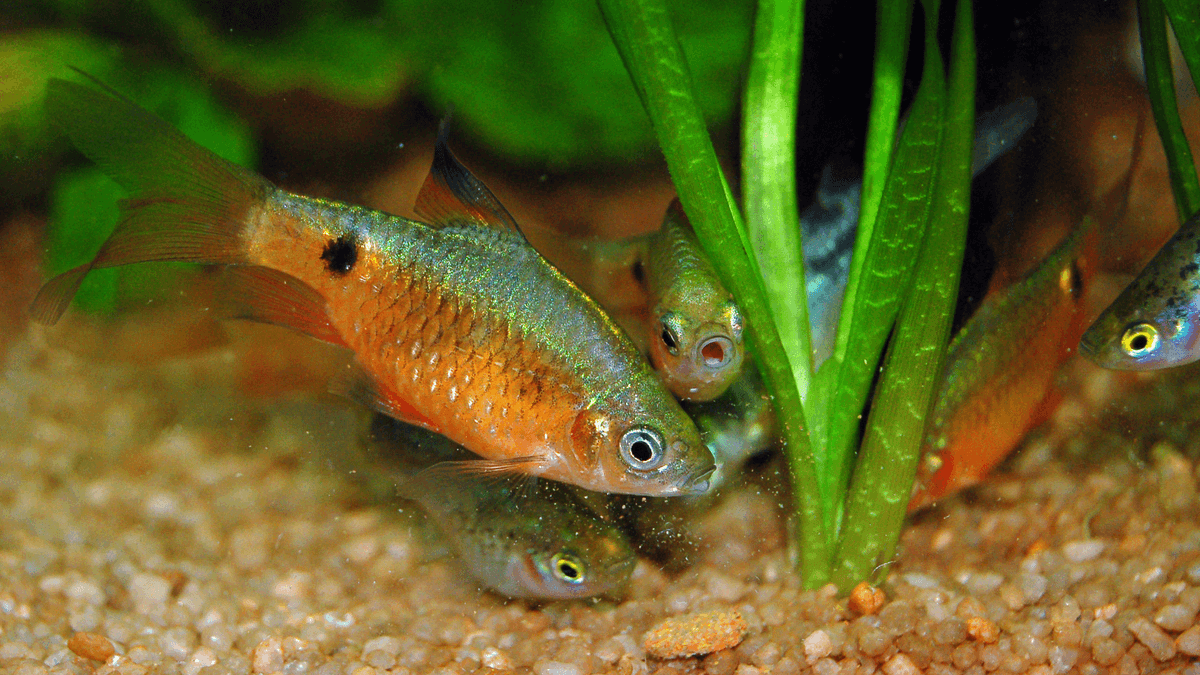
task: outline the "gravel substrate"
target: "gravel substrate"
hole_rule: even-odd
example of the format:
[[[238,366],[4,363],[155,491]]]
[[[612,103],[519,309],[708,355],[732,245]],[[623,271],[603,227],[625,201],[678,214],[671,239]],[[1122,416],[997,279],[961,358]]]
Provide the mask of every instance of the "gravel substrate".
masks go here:
[[[626,599],[532,605],[478,592],[416,512],[371,504],[332,459],[353,440],[359,413],[325,397],[253,398],[240,393],[237,355],[230,347],[146,364],[105,363],[46,346],[43,332],[37,330],[12,343],[0,391],[0,671],[22,675],[53,673],[299,673],[344,674],[516,671],[550,675],[590,673],[842,673],[1199,672],[1200,532],[1197,465],[1165,440],[1147,452],[1108,453],[1101,464],[1058,459],[1050,445],[1034,443],[1010,466],[972,494],[923,513],[907,528],[878,613],[861,616],[829,588],[805,593],[790,572],[776,497],[757,487],[740,487],[689,521],[697,547],[682,571],[669,574],[647,558],[640,561]],[[704,656],[664,661],[645,656],[643,636],[663,619],[699,612],[735,612],[746,621],[747,635],[736,647]],[[56,330],[55,344],[71,343],[70,326]],[[1166,424],[1170,410],[1142,417]],[[1150,458],[1142,468],[1125,455]]]

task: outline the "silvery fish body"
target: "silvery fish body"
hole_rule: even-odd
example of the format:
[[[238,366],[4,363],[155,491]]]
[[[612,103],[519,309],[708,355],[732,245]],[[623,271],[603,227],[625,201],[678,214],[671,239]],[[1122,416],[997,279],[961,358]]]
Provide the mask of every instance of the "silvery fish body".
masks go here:
[[[437,463],[465,461],[472,453],[447,438],[376,414],[365,444],[373,472],[391,477],[400,496],[416,502],[425,510],[460,556],[468,572],[484,586],[510,597],[549,600],[581,598],[617,592],[627,583],[637,557],[625,536],[614,524],[581,501],[571,488],[553,481],[473,476],[441,469]]]
[[[1183,365],[1200,359],[1200,223],[1200,213],[1187,220],[1138,275],[1088,329],[1080,341],[1080,352],[1104,368],[1127,370],[1153,370]]]

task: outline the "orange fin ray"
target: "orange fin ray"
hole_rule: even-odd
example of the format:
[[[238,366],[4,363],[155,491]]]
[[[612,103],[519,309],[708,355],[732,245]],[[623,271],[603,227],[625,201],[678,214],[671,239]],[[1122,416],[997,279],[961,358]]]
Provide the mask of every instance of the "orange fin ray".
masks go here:
[[[378,384],[368,373],[358,367],[353,367],[330,383],[329,392],[341,396],[401,422],[418,426],[436,433],[440,433],[439,426],[397,393],[389,388]]]
[[[62,128],[78,149],[130,194],[120,202],[121,221],[89,264],[70,270],[50,281],[34,301],[31,311],[36,320],[52,325],[61,317],[82,280],[91,269],[154,261],[175,261],[232,265],[246,261],[241,240],[248,211],[267,197],[275,187],[251,171],[223,159],[194,142],[156,116],[86,74],[79,73],[92,81],[94,87],[55,78],[47,84],[46,105],[48,117]]]
[[[232,266],[223,270],[220,298],[220,312],[225,318],[240,319],[276,325],[292,329],[333,345],[349,347],[328,317],[324,298],[304,282],[288,274],[269,268],[257,266]]]
[[[436,482],[439,474],[444,475],[449,479],[460,481],[466,479],[480,480],[489,479],[511,479],[515,478],[537,480],[534,471],[544,466],[545,458],[538,456],[523,456],[503,459],[478,459],[440,462],[420,472],[418,476],[427,483]]]
[[[492,228],[521,234],[519,227],[513,218],[492,192],[453,155],[447,144],[447,124],[444,119],[439,128],[431,169],[418,194],[414,208],[416,213],[434,227],[473,225]]]

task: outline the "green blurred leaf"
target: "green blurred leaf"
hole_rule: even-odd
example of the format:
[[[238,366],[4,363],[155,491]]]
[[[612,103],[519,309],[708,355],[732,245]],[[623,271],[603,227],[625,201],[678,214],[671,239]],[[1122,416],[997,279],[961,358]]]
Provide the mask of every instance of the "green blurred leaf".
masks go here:
[[[580,163],[619,162],[656,155],[654,137],[622,63],[594,3],[571,0],[549,0],[533,3],[481,3],[465,0],[414,3],[397,0],[392,5],[401,25],[435,27],[419,34],[419,58],[425,59],[425,85],[431,99],[440,107],[454,107],[457,125],[480,135],[493,148],[508,155],[563,166]],[[739,106],[738,82],[747,56],[753,4],[746,2],[679,2],[674,3],[678,35],[692,71],[697,103],[711,125],[729,125]]]
[[[68,76],[71,72],[68,66],[75,66],[104,77],[109,73],[117,53],[116,49],[99,41],[65,32],[45,31],[0,34],[0,176],[6,184],[5,194],[12,197],[44,188],[46,179],[44,163],[56,134],[46,124],[43,108],[45,82],[52,76]],[[17,185],[28,181],[29,186]]]

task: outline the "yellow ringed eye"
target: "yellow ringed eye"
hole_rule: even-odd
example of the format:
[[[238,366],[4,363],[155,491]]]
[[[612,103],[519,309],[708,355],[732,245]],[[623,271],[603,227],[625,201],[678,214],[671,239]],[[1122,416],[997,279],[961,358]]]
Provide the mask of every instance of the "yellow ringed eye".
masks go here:
[[[554,556],[551,562],[553,573],[561,580],[571,584],[579,584],[583,582],[584,578],[584,566],[581,560],[570,554],[564,553],[559,553]]]
[[[1159,342],[1159,335],[1157,330],[1153,325],[1146,323],[1138,323],[1127,328],[1121,339],[1121,346],[1125,353],[1132,357],[1142,357],[1156,350]]]

